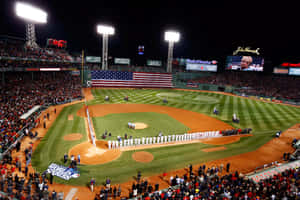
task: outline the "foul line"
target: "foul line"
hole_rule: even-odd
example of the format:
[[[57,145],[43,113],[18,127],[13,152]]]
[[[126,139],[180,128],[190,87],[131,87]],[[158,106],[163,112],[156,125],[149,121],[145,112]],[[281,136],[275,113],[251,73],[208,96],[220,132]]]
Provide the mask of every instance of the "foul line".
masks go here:
[[[72,188],[66,197],[65,200],[72,200],[73,196],[75,195],[78,190],[77,188]]]

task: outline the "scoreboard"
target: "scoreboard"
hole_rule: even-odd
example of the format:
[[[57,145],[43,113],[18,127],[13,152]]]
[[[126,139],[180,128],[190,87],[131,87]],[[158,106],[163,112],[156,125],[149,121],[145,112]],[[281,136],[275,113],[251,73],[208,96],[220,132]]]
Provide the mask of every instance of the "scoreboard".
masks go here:
[[[49,38],[48,40],[47,38],[47,47],[58,48],[66,48],[67,46],[67,41],[65,40],[58,40]]]

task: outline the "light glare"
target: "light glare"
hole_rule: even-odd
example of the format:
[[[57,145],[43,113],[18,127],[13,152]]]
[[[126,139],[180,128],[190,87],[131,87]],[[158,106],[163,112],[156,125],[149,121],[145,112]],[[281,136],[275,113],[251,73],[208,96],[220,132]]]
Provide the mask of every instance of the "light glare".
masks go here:
[[[99,25],[97,27],[97,31],[100,35],[101,34],[113,35],[115,31],[113,27],[109,26]]]
[[[169,42],[178,42],[180,37],[180,36],[179,32],[170,31],[166,31],[168,32],[165,32],[165,40]]]
[[[27,20],[31,22],[38,23],[47,23],[47,13],[42,10],[31,5],[19,2],[17,2],[16,5],[16,15]]]

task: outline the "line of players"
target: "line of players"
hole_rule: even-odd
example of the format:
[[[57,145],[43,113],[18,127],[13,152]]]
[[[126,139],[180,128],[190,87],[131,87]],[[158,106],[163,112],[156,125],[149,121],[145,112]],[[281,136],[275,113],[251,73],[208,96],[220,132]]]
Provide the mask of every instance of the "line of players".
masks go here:
[[[221,135],[220,131],[209,131],[207,132],[200,132],[187,134],[187,133],[179,135],[158,136],[156,137],[146,137],[131,139],[118,140],[108,141],[108,148],[111,149],[121,148],[125,147],[141,145],[161,144],[166,143],[173,142],[177,142],[193,140],[201,139],[211,137],[217,137],[221,136]]]

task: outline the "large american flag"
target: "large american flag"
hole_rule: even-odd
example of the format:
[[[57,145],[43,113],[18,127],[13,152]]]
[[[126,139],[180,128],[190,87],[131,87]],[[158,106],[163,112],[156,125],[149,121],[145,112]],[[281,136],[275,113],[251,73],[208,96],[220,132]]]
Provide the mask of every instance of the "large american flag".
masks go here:
[[[91,79],[92,87],[163,87],[168,88],[173,87],[172,80],[172,74],[168,73],[159,73],[139,72],[135,72],[113,71],[92,71],[91,74]]]

